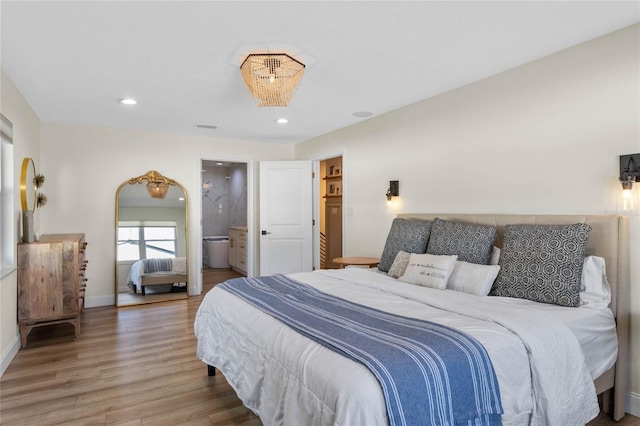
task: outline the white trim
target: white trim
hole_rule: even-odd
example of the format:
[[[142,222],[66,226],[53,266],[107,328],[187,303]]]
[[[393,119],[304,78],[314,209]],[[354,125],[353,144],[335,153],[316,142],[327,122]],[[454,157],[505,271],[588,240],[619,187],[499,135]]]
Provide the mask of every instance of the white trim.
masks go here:
[[[109,295],[105,296],[97,296],[87,297],[85,300],[85,307],[88,308],[98,307],[105,306],[115,306],[115,295]]]
[[[321,206],[320,199],[320,186],[322,183],[322,178],[319,174],[320,166],[320,162],[326,160],[338,157],[342,158],[342,170],[345,171],[346,155],[346,149],[331,151],[321,155],[313,156],[310,160],[312,163],[312,169],[316,177],[313,181],[313,190],[312,217],[316,224],[313,229],[313,265],[314,269],[320,269],[320,210]],[[347,228],[346,217],[346,203],[349,197],[348,188],[344,173],[343,172],[342,183],[342,190],[343,194],[342,201],[342,224],[343,228],[342,232],[343,236],[342,241],[342,252],[345,253],[346,241],[345,237]]]
[[[14,266],[13,266],[11,267],[2,268],[0,271],[0,279],[4,279],[4,278],[12,273],[18,269]]]
[[[640,417],[640,394],[632,392],[627,392],[626,399],[626,412],[637,417]]]
[[[0,137],[9,144],[13,144],[13,123],[2,114],[0,114]]]
[[[16,335],[10,344],[4,352],[1,359],[0,364],[0,376],[2,376],[18,352],[20,348],[20,342],[16,331]]]
[[[0,246],[0,265],[3,277],[9,273],[11,269],[16,266],[16,211],[14,208],[14,189],[15,185],[14,164],[13,125],[4,115],[0,114],[0,232],[3,236]]]

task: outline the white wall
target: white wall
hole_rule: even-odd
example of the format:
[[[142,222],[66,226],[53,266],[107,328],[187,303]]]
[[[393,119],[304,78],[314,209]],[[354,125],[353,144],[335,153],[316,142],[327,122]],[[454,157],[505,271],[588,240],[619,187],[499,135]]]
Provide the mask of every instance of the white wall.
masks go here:
[[[15,193],[14,206],[16,230],[15,241],[21,241],[21,232],[19,219],[21,207],[19,186],[20,180],[21,164],[24,157],[29,157],[33,159],[38,173],[40,169],[40,156],[39,152],[40,140],[40,120],[2,69],[1,76],[0,112],[13,123],[14,151],[14,173]],[[17,329],[17,276],[15,271],[3,277],[0,282],[0,374],[4,371],[19,348],[19,341]],[[34,223],[37,228],[39,221],[39,213],[37,209],[34,218]]]
[[[198,274],[196,258],[202,247],[199,221],[201,209],[201,158],[243,158],[257,166],[257,161],[292,159],[293,147],[289,145],[218,139],[206,137],[54,123],[42,123],[42,172],[46,177],[48,203],[41,211],[41,227],[43,233],[82,232],[86,234],[88,267],[87,307],[114,304],[115,223],[115,193],[121,182],[154,170],[181,183],[185,187],[189,200],[189,276],[194,277]],[[190,286],[193,292],[195,282],[192,278]]]
[[[461,88],[341,130],[295,145],[295,159],[322,158],[326,153],[344,149],[344,168],[343,199],[345,210],[345,255],[380,256],[393,216],[399,212],[583,214],[614,213],[618,193],[619,155],[640,152],[640,25],[631,27]],[[634,267],[632,281],[632,332],[630,402],[634,414],[640,415],[640,275]],[[385,195],[390,180],[400,180],[400,201],[394,211],[387,211]],[[640,263],[637,225],[633,235],[632,264]]]

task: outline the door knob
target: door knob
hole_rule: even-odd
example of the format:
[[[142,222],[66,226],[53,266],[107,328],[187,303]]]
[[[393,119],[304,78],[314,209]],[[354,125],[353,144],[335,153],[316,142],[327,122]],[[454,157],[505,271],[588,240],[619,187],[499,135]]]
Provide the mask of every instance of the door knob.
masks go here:
[[[262,230],[261,233],[261,235],[264,235],[271,234],[271,232],[267,232],[266,230]]]

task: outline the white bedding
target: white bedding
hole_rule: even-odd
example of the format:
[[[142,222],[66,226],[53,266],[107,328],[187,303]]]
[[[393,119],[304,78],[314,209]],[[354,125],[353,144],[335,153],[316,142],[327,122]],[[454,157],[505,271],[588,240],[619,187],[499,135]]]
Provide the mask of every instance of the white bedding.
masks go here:
[[[144,264],[142,261],[138,261],[133,263],[129,272],[128,283],[134,286],[137,292],[142,290],[140,286],[141,282],[141,277],[144,273]]]
[[[407,284],[367,269],[349,268],[345,269],[294,274],[290,277],[342,298],[398,314],[426,319],[459,329],[475,337],[484,345],[491,358],[498,378],[504,410],[503,425],[583,425],[599,413],[592,377],[614,365],[616,351],[614,318],[604,310],[586,310],[476,296],[449,290],[444,291]],[[197,355],[203,361],[220,369],[245,405],[259,415],[265,425],[383,425],[387,423],[384,400],[377,381],[367,368],[315,343],[222,289],[213,288],[205,297],[198,311],[194,327],[198,342]],[[607,331],[607,338],[593,341],[586,329],[597,323],[597,330]],[[604,356],[596,358],[595,348],[603,348],[604,342],[609,342]],[[585,358],[576,334],[589,348]]]
[[[572,331],[580,344],[585,358],[585,363],[591,376],[594,380],[613,366],[617,358],[618,344],[615,319],[610,309],[606,308],[599,309],[564,307],[556,305],[537,303],[528,300],[504,297],[490,297],[493,300],[512,305],[529,305],[540,312],[544,312],[555,321],[560,321]]]

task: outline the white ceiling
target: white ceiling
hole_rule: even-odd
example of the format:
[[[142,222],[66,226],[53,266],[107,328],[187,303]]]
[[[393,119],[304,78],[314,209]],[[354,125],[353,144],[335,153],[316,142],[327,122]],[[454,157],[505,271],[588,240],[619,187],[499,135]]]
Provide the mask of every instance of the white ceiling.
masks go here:
[[[42,120],[272,142],[295,143],[365,120],[351,114],[368,110],[376,116],[479,80],[640,21],[640,1],[537,1],[527,2],[397,1],[375,2],[303,1],[297,2],[193,1],[0,1],[1,30],[1,65]],[[238,66],[249,51],[285,51],[307,64],[302,83],[288,108],[259,108],[244,85]],[[120,105],[118,99],[132,96],[140,102],[134,106]],[[281,116],[289,119],[289,125],[278,125],[273,121]],[[219,126],[215,130],[196,128],[196,123]]]

